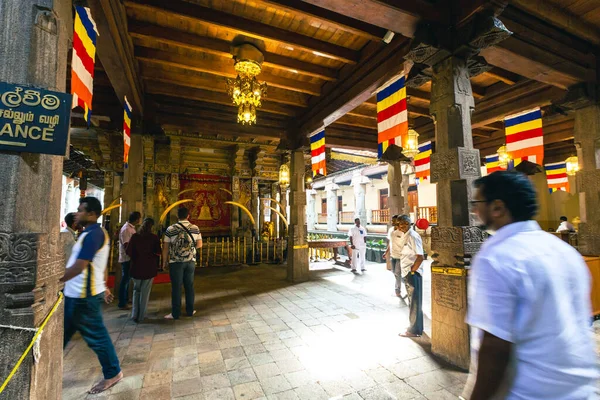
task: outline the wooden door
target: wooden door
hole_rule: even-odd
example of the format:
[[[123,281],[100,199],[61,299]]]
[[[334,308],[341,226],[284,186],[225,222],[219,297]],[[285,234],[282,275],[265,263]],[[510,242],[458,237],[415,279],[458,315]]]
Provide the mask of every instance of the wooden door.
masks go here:
[[[381,210],[386,209],[388,209],[388,190],[387,188],[385,189],[380,189],[379,192],[379,206]]]
[[[321,202],[321,213],[323,214],[327,214],[327,201],[326,199],[322,199]]]

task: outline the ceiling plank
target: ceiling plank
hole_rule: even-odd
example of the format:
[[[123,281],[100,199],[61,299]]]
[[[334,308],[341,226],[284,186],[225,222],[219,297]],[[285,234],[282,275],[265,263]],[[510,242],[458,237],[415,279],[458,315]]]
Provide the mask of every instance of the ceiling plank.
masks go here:
[[[261,2],[275,6],[277,9],[287,11],[293,14],[300,14],[326,22],[334,27],[366,38],[370,40],[381,40],[386,33],[386,29],[331,11],[308,3],[300,0],[261,0]]]
[[[133,21],[129,23],[129,33],[134,38],[138,38],[188,49],[191,50],[204,52],[227,58],[232,60],[231,45],[228,41],[204,37],[185,32],[150,24]],[[263,65],[269,67],[309,76],[329,81],[334,81],[338,78],[335,70],[273,53],[265,52]]]
[[[358,53],[350,49],[279,28],[248,19],[229,14],[218,10],[204,7],[183,1],[173,0],[166,2],[162,0],[128,0],[124,3],[129,7],[152,12],[161,12],[172,15],[178,18],[194,22],[200,21],[262,40],[270,40],[289,45],[303,50],[312,52],[316,51],[329,57],[347,63],[355,64],[358,59]]]
[[[214,103],[230,106],[232,104],[230,96],[224,93],[214,92],[206,90],[192,88],[169,83],[158,82],[147,85],[146,93],[160,95],[175,97],[185,99]],[[300,108],[292,107],[287,105],[271,102],[265,102],[257,111],[258,119],[262,113],[269,113],[293,116],[298,114]]]
[[[150,68],[151,69],[144,68],[143,73],[143,79],[148,83],[147,86],[151,85],[155,82],[172,83],[176,85],[213,91],[223,93],[227,93],[225,78],[209,77],[190,74],[171,72],[173,71],[162,71],[158,69]],[[275,88],[271,88],[267,90],[267,94],[262,100],[263,104],[273,102],[295,106],[306,107],[308,100],[308,96],[304,94]],[[231,97],[229,97],[229,102],[232,102]]]
[[[354,126],[375,129],[377,128],[377,123],[376,119],[371,118],[348,113],[335,122],[344,125]]]
[[[203,72],[230,78],[235,78],[237,75],[232,61],[220,60],[208,60],[199,56],[181,55],[175,53],[140,47],[135,48],[135,54],[138,59],[148,63],[172,66],[193,71]],[[299,81],[275,76],[264,72],[257,76],[259,80],[264,81],[270,86],[315,96],[320,96],[320,89],[319,85]]]
[[[496,79],[508,85],[513,85],[520,79],[519,75],[509,72],[497,67],[493,67],[490,71],[483,72],[483,75],[491,78]]]

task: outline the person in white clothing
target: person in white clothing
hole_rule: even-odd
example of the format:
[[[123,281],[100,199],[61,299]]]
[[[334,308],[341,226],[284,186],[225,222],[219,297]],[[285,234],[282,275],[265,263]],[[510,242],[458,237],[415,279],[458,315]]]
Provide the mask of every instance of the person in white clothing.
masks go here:
[[[351,272],[357,272],[359,266],[362,272],[366,271],[365,265],[366,249],[366,240],[367,232],[366,228],[360,225],[360,219],[356,217],[355,221],[355,225],[349,231],[348,235],[350,239],[350,243],[352,251]]]
[[[575,228],[572,224],[568,222],[568,220],[566,216],[561,216],[560,219],[561,222],[559,226],[556,231],[557,233],[562,232],[575,232]]]
[[[544,232],[533,219],[538,209],[535,190],[527,176],[515,172],[499,171],[475,181],[476,192],[470,205],[486,227],[495,232],[483,245],[474,259],[469,277],[467,322],[472,328],[472,359],[471,375],[462,397],[473,400],[486,399],[542,399],[547,400],[595,398],[595,383],[598,378],[597,363],[593,334],[591,329],[590,274],[582,257],[574,248],[551,234]]]

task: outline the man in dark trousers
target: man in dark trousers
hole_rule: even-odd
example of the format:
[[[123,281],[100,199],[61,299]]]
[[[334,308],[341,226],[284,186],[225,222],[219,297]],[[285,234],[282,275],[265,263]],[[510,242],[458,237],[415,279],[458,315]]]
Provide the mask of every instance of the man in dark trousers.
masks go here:
[[[198,227],[192,224],[188,221],[189,211],[186,207],[178,208],[178,222],[168,227],[163,240],[163,248],[162,252],[163,268],[169,267],[169,271],[172,287],[172,312],[165,316],[165,319],[179,319],[181,312],[181,287],[184,286],[186,302],[186,315],[192,317],[196,312],[194,308],[195,295],[194,288],[194,273],[197,254],[197,248],[202,248],[202,238]]]

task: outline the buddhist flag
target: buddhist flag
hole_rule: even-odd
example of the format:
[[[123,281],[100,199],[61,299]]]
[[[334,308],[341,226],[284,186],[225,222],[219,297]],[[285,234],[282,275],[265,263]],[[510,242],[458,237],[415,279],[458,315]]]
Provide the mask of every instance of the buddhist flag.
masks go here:
[[[500,165],[499,156],[498,154],[494,154],[489,156],[485,156],[485,167],[486,165],[487,174],[490,174],[494,172],[499,171],[505,170],[506,169],[501,166]]]
[[[323,129],[314,134],[310,138],[311,158],[313,177],[319,174],[325,176],[326,174],[326,163],[325,140],[325,130]]]
[[[566,161],[561,162],[548,164],[544,165],[546,172],[549,191],[551,193],[558,190],[569,191],[569,183],[567,173],[566,165]]]
[[[128,160],[129,152],[131,144],[131,126],[132,110],[131,106],[128,102],[125,96],[124,115],[123,131],[124,149],[124,165],[126,169],[128,166]]]
[[[542,117],[540,107],[536,109],[505,117],[506,149],[514,163],[515,167],[523,160],[542,165],[543,161],[544,149],[542,123]]]
[[[76,6],[75,11],[72,60],[71,93],[73,95],[72,108],[79,106],[84,109],[84,117],[89,127],[92,108],[93,84],[96,46],[98,33],[96,25],[91,16],[90,9],[85,7]]]
[[[419,152],[414,158],[415,174],[416,181],[420,182],[424,180],[428,180],[430,176],[430,159],[432,152],[432,141],[427,142],[423,143],[418,146]]]
[[[405,77],[402,75],[381,89],[377,94],[378,147],[378,156],[380,159],[390,144],[395,144],[403,148],[407,137],[408,131],[407,106],[405,82]]]

